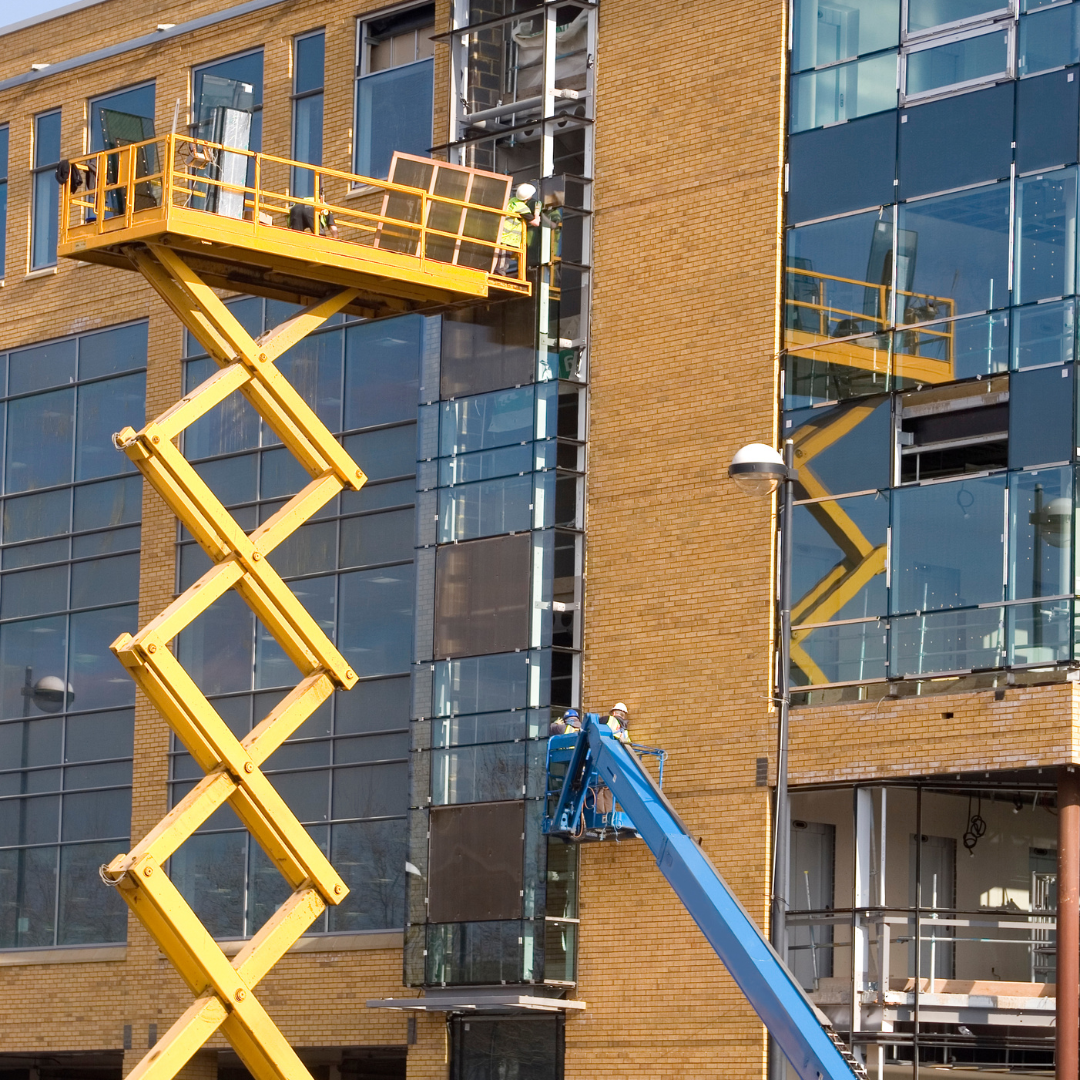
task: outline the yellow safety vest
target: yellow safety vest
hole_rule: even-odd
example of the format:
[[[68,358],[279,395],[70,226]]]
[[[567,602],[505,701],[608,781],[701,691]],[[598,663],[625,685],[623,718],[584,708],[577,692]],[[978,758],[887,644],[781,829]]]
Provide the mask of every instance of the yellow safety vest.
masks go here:
[[[513,195],[509,201],[506,209],[507,215],[502,220],[498,244],[502,246],[517,249],[521,246],[523,234],[522,230],[524,220],[533,218],[533,209],[529,203]]]

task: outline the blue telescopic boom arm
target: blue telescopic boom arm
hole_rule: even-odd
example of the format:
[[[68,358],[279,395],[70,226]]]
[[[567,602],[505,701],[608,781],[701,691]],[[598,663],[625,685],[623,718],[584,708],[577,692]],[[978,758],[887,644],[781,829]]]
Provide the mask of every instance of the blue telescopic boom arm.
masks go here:
[[[661,870],[799,1076],[801,1080],[852,1080],[855,1073],[823,1028],[810,1001],[679,818],[678,814],[631,753],[589,714],[579,738],[551,824],[551,832],[572,832],[583,802],[587,783],[594,769],[630,817]]]

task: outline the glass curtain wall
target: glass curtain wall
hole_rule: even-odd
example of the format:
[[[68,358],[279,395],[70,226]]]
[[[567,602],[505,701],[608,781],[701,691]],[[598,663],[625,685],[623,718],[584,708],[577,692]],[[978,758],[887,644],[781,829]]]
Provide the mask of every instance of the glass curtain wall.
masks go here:
[[[587,61],[595,45],[595,12],[570,5],[518,17],[501,4],[460,4],[452,12],[457,32],[450,41],[455,84],[467,87],[465,100],[455,105],[450,161],[505,173],[536,187],[542,225],[528,233],[528,260],[536,298],[483,305],[445,317],[438,361],[423,378],[418,486],[418,579],[410,850],[405,982],[414,986],[511,982],[572,986],[576,978],[577,849],[559,842],[549,846],[542,834],[546,739],[551,718],[582,702],[580,665],[586,449],[591,177],[592,66]],[[543,116],[545,49],[556,48],[557,115]],[[478,866],[476,874],[460,875],[460,865]]]
[[[896,99],[847,117],[808,118],[793,88],[789,151],[785,286],[784,436],[795,441],[801,488],[793,528],[795,589],[792,673],[797,686],[820,686],[963,674],[986,669],[1053,668],[1076,660],[1073,509],[1077,454],[1076,407],[1077,180],[1080,55],[1060,59],[1041,29],[1043,20],[1073,19],[1073,4],[1010,11],[1006,5],[870,2],[843,11],[806,0],[794,6],[793,80],[833,78],[839,61],[857,65],[901,51],[909,82]],[[971,67],[979,43],[1008,50],[1007,62]],[[937,80],[930,95],[911,89],[917,56]]]
[[[415,579],[414,556],[418,379],[422,357],[438,344],[438,320],[412,315],[363,324],[339,318],[289,351],[277,365],[370,477],[360,493],[342,493],[268,558],[335,643],[362,680],[351,692],[333,695],[268,762],[267,775],[349,884],[349,899],[326,913],[311,932],[352,933],[401,928],[404,924],[405,831],[408,802],[408,733]],[[179,660],[237,735],[246,735],[300,679],[298,671],[240,597],[229,592],[178,637]],[[172,859],[171,877],[216,937],[250,937],[285,898],[289,890],[277,870],[227,806],[212,816]],[[265,520],[310,479],[242,397],[236,393],[185,431],[184,453],[246,531]],[[296,307],[246,297],[229,306],[253,337],[289,318]],[[185,589],[211,566],[203,552],[182,529],[178,536],[178,587]],[[202,774],[180,743],[174,743],[170,773],[173,804],[189,791]],[[185,387],[190,390],[217,369],[189,339]]]
[[[130,836],[134,685],[107,647],[116,637],[137,627],[142,482],[128,458],[113,447],[110,433],[126,425],[141,427],[144,417],[147,326],[137,323],[0,354],[0,440],[3,444],[2,509],[0,520],[0,949],[17,949],[124,942],[127,910],[113,891],[101,888],[97,868],[128,848]]]

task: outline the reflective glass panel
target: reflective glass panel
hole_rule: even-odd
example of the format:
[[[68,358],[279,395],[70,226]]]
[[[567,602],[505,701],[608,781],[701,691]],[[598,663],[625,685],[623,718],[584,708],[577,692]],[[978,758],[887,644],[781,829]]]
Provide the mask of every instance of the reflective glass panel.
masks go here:
[[[784,417],[784,437],[794,440],[796,448],[796,467],[800,470],[796,498],[812,498],[890,487],[892,437],[891,410],[889,398],[874,397],[832,408],[819,408],[792,413]]]
[[[528,704],[528,690],[529,656],[525,651],[439,662],[435,666],[434,693],[434,715],[442,717],[468,713],[495,712],[524,707]]]
[[[345,332],[345,429],[350,429],[414,419],[416,415],[419,377],[419,362],[426,320],[419,314],[351,326]]]
[[[994,476],[895,489],[892,494],[891,611],[899,613],[999,602],[1004,599],[1003,567],[1005,518],[1004,514],[1005,476]]]
[[[439,544],[513,532],[523,532],[530,528],[532,515],[533,477],[530,472],[523,475],[442,489],[439,493]]]
[[[998,667],[1004,662],[1004,607],[990,607],[963,611],[949,611],[907,616],[890,620],[890,676],[910,676]]]
[[[1080,58],[1080,8],[1075,4],[1069,4],[1021,17],[1018,56],[1019,73],[1026,75],[1076,63]]]
[[[1011,34],[1006,30],[997,29],[989,33],[964,38],[907,54],[905,93],[910,96],[1007,74],[1009,63],[1009,49]]]
[[[1013,373],[1010,378],[1009,427],[1009,467],[1015,469],[1029,466],[1071,460],[1073,450],[1074,368],[1069,365]]]
[[[92,100],[90,104],[90,152],[112,149],[135,142],[141,142],[154,137],[155,93],[155,83],[151,83]]]
[[[64,339],[15,351],[9,354],[8,383],[8,393],[14,395],[67,384],[74,381],[76,373],[77,341],[73,338]],[[140,363],[145,363],[144,355]]]
[[[1074,358],[1075,331],[1075,303],[1072,299],[1013,311],[1013,367],[1017,369],[1069,363]]]
[[[1006,621],[1008,648],[1007,663],[1011,666],[1060,663],[1071,659],[1074,654],[1073,603],[1070,599],[1051,602],[1013,605],[1006,608]]]
[[[903,315],[898,311],[897,322],[913,323],[1007,306],[1010,193],[1008,182],[900,205],[898,266],[898,291],[903,302]]]
[[[787,234],[785,288],[785,340],[788,347],[879,330],[888,325],[891,296],[893,228],[890,212],[882,211],[851,216],[790,229]]]
[[[872,621],[793,629],[791,645],[791,678],[794,685],[799,686],[861,681],[884,678],[888,673],[886,660],[888,656],[886,624],[882,621]]]
[[[1006,370],[1008,366],[1010,313],[999,312],[942,322],[925,324],[916,329],[898,331],[895,336],[893,367],[896,388],[900,389],[916,384],[925,386],[961,380]]]
[[[801,408],[820,402],[827,402],[881,392],[889,388],[890,348],[893,341],[892,333],[870,335],[847,342],[803,347],[785,356],[785,388],[784,403],[786,408]]]
[[[897,54],[892,52],[819,71],[809,71],[793,76],[791,85],[790,130],[794,133],[897,108]]]
[[[806,221],[877,205],[887,205],[895,199],[894,180],[895,176],[897,115],[894,110],[824,129],[792,135],[788,145],[789,177],[787,216],[790,222]]]
[[[1080,125],[1080,81],[1075,68],[1067,71],[1057,71],[1035,78],[1023,80],[1017,84],[1016,151],[1016,171],[1022,175],[1033,170],[1071,164],[1077,160]]]
[[[936,27],[975,18],[990,12],[1007,9],[1007,4],[1002,0],[908,0],[907,11],[907,29],[910,34]]]
[[[72,480],[75,390],[71,388],[15,400],[8,404],[8,432],[5,475],[7,492],[18,492],[68,483]]]
[[[885,569],[888,546],[889,500],[886,495],[877,494],[798,505],[795,509],[793,526],[792,583],[792,620],[794,625],[886,615],[887,609]]]
[[[392,154],[395,150],[410,154],[427,156],[432,144],[434,59],[426,59],[405,66],[378,72],[360,80],[357,92],[355,171],[362,176],[382,178],[388,176]]]
[[[1010,175],[1014,122],[1013,83],[1006,84],[905,109],[900,115],[899,136],[899,196],[903,199],[1006,177]]]
[[[360,677],[408,671],[412,657],[412,628],[415,573],[411,563],[403,566],[341,574],[340,587],[338,647]]]
[[[792,69],[797,71],[820,66],[894,46],[899,42],[900,0],[860,0],[841,6],[822,0],[797,0],[794,6],[794,22],[792,38]]]
[[[1071,467],[1012,474],[1009,478],[1009,570],[1008,599],[1061,595],[1072,591],[1073,501],[1073,471]]]
[[[446,402],[441,405],[440,453],[444,456],[529,441],[533,439],[534,417],[534,388],[528,386],[475,397]]]
[[[1068,295],[1075,291],[1076,245],[1077,169],[1072,167],[1041,175],[1037,175],[1017,180],[1016,211],[1015,302],[1023,304],[1046,298]]]

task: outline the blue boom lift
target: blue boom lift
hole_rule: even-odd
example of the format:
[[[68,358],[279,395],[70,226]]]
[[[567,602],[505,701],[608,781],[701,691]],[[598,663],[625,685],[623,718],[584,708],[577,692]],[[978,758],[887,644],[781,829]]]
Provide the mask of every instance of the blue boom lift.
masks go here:
[[[660,869],[794,1069],[801,1080],[849,1080],[867,1077],[864,1069],[832,1032],[826,1030],[806,995],[679,818],[673,807],[631,751],[617,740],[596,714],[588,713],[580,735],[568,734],[550,737],[548,749],[548,801],[544,832],[573,842],[640,835],[654,855]],[[643,752],[659,755],[662,776],[663,752],[642,748]],[[610,809],[605,786],[619,806]]]

